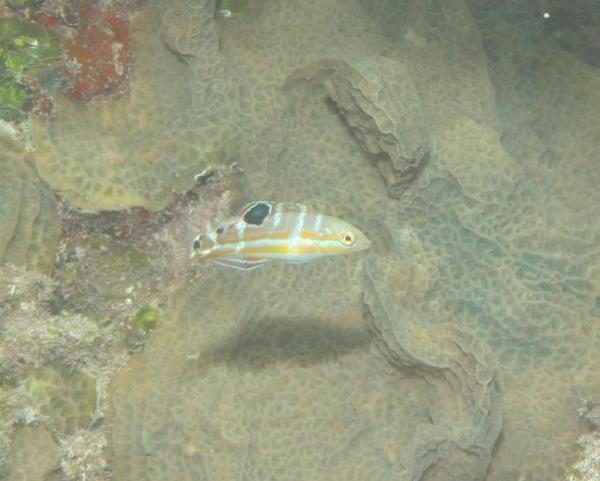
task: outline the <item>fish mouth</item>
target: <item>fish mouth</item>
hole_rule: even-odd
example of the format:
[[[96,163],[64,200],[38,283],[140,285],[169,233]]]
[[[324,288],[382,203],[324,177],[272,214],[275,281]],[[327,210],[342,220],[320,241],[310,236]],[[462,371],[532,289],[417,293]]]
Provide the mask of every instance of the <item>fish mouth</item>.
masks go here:
[[[357,242],[355,248],[360,251],[366,250],[370,248],[372,243],[372,242],[363,232],[359,231],[357,233]]]

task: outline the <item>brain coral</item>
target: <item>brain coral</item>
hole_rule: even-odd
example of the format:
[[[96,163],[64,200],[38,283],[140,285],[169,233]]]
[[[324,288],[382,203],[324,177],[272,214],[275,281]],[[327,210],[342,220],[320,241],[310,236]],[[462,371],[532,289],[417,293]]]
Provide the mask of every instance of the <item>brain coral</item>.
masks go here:
[[[96,405],[96,398],[95,387],[92,379],[80,372],[58,363],[53,364],[37,370],[33,370],[24,377],[23,384],[25,390],[32,400],[32,404],[42,415],[47,417],[54,431],[64,434],[73,434],[76,430],[88,428],[91,422],[91,417]]]
[[[477,389],[478,406],[472,411],[474,431],[447,423],[457,408],[452,385],[457,382],[474,389],[479,381],[484,387],[493,374],[493,364],[474,362],[478,370],[441,384],[438,396],[431,383],[438,366],[423,362],[423,372],[406,370],[402,376],[395,365],[384,362],[371,345],[362,323],[363,310],[361,301],[362,267],[351,258],[298,269],[277,264],[244,279],[235,272],[214,270],[207,266],[203,276],[176,292],[164,326],[150,342],[145,353],[134,359],[113,383],[113,461],[117,479],[265,479],[278,472],[278,479],[416,479],[434,463],[444,462],[448,470],[469,475],[463,479],[477,479],[489,462],[490,441],[497,435],[497,426],[487,430],[491,397],[487,388]],[[414,343],[425,349],[421,354],[431,362],[436,351],[426,354],[438,341],[423,339]],[[476,350],[476,342],[464,337],[462,347],[468,353]],[[468,469],[464,463],[469,456],[455,458],[464,449],[475,453]],[[449,350],[449,364],[474,361],[460,358]],[[448,332],[449,338],[457,342],[456,333]]]
[[[600,399],[599,323],[600,273],[597,175],[589,161],[595,125],[570,126],[559,119],[576,95],[574,88],[551,77],[566,92],[554,103],[557,88],[537,89],[506,93],[517,84],[501,81],[521,74],[498,63],[489,71],[481,33],[465,2],[368,2],[331,2],[274,2],[254,16],[223,22],[220,43],[223,61],[217,70],[247,81],[226,84],[239,98],[240,163],[248,190],[253,196],[299,201],[343,217],[363,227],[375,244],[368,258],[333,259],[306,266],[271,265],[248,276],[202,264],[196,277],[181,284],[173,293],[155,335],[112,384],[112,459],[117,480],[275,479],[287,480],[441,479],[538,480],[555,479],[574,453],[582,425],[577,413],[578,397]],[[430,160],[396,200],[388,197],[387,186],[365,145],[374,145],[391,158],[405,145],[420,146],[430,146]],[[409,97],[416,103],[406,112],[391,100],[380,103],[374,94],[347,99],[335,86],[393,84],[398,71],[409,70],[416,90]],[[169,45],[196,70],[194,25],[207,25],[179,12],[193,8],[184,1],[169,14]],[[516,98],[551,116],[534,122],[496,105],[495,86],[504,98]],[[392,144],[377,144],[383,137],[376,119],[387,118],[399,123]],[[406,113],[408,126],[427,124],[423,139],[403,140],[401,113]],[[599,111],[595,103],[584,110],[588,121]],[[382,68],[372,52],[386,52]],[[519,134],[508,125],[513,117],[521,127]],[[596,85],[590,72],[584,85]],[[532,75],[544,87],[544,75]],[[554,139],[556,125],[564,130]]]
[[[386,359],[401,371],[423,376],[438,394],[431,394],[439,402],[431,411],[434,426],[421,428],[413,441],[412,453],[427,452],[427,456],[418,456],[411,462],[421,470],[414,475],[418,479],[427,471],[430,477],[434,471],[440,476],[449,476],[453,479],[482,479],[491,459],[492,451],[501,429],[500,397],[496,377],[497,364],[494,356],[485,343],[481,342],[473,332],[452,322],[440,322],[430,325],[432,313],[423,307],[426,303],[422,301],[420,310],[414,306],[409,310],[402,307],[402,300],[393,295],[397,280],[403,277],[402,262],[382,256],[369,258],[365,285],[366,323]]]
[[[438,369],[429,365],[436,352],[418,354],[421,370],[405,370],[380,356],[363,325],[363,274],[359,259],[351,258],[297,268],[275,264],[248,277],[204,266],[201,276],[176,290],[161,325],[144,353],[136,357],[112,384],[113,468],[118,479],[265,479],[276,475],[280,479],[418,479],[434,462],[474,480],[486,469],[499,423],[493,379],[494,365],[474,340],[458,330],[447,331],[443,342],[463,342],[464,359],[460,351],[448,351],[447,363],[475,363],[477,369],[446,382],[441,370],[434,389],[424,373]],[[284,93],[266,90],[279,107],[274,118],[267,122],[259,133],[242,137],[242,165],[250,191],[268,197],[302,201],[360,223],[377,240],[388,197],[377,167],[369,162],[335,111],[327,109],[327,91],[318,85],[299,82],[287,83]],[[294,69],[288,67],[290,56],[311,60],[311,53],[291,52],[280,68],[262,72],[255,83],[259,93],[276,77],[282,86]],[[263,61],[280,58],[282,45],[271,40],[262,53]],[[456,405],[469,407],[464,426],[444,421],[455,414]],[[429,344],[413,341],[424,349],[433,349],[435,338]],[[286,16],[275,7],[270,15]],[[228,44],[233,56],[239,46]],[[261,17],[259,25],[274,25]],[[432,418],[441,424],[431,430]],[[448,401],[441,401],[442,390]]]
[[[0,169],[3,173],[0,177],[0,263],[9,263],[14,265],[34,267],[48,274],[53,269],[56,252],[61,233],[61,228],[54,200],[47,186],[41,182],[34,169],[30,167],[23,154],[6,149],[0,155]]]
[[[370,56],[351,63],[339,61],[324,61],[316,62],[292,74],[291,80],[299,78],[313,82],[323,83],[329,96],[361,145],[363,150],[377,158],[379,167],[386,180],[390,196],[399,197],[406,186],[410,184],[423,168],[429,156],[429,139],[420,99],[412,77],[406,65],[385,57]]]
[[[60,459],[60,447],[53,438],[50,432],[44,429],[34,427],[20,426],[14,431],[13,438],[11,461],[12,469],[9,470],[8,480],[13,481],[33,481],[43,479],[51,479],[52,473],[58,466]]]
[[[210,165],[225,161],[227,148],[232,141],[224,79],[219,76],[220,55],[216,47],[216,25],[207,23],[195,39],[197,49],[190,58],[173,39],[167,23],[161,27],[160,2],[154,1],[132,16],[132,41],[137,45],[129,92],[113,100],[82,105],[78,101],[65,98],[57,98],[57,115],[48,121],[38,119],[33,124],[33,137],[36,151],[35,162],[42,178],[65,196],[67,200],[76,206],[89,211],[122,209],[134,206],[142,206],[152,210],[160,210],[171,200],[171,193],[190,187],[194,175]],[[197,10],[209,9],[209,5],[199,6]],[[208,69],[212,77],[205,77]]]

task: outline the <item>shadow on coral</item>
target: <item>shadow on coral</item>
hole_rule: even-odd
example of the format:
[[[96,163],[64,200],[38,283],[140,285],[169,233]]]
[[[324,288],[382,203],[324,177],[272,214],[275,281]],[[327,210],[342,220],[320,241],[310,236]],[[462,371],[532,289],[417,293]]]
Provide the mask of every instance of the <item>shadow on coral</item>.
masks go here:
[[[363,328],[337,325],[319,320],[307,319],[288,319],[266,318],[260,320],[246,323],[236,332],[213,348],[202,353],[201,360],[208,364],[226,364],[242,370],[260,370],[274,364],[291,361],[299,365],[304,366],[326,362],[360,349],[369,347],[370,341],[368,333]]]

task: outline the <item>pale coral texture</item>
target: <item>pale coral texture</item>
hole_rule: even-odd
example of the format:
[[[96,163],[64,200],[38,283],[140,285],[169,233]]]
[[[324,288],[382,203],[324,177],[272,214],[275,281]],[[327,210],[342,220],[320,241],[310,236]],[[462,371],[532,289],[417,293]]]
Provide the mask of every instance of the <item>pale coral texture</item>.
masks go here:
[[[47,121],[38,119],[32,122],[36,165],[43,179],[62,193],[71,204],[88,211],[115,210],[138,206],[153,210],[164,208],[172,199],[173,193],[190,187],[193,183],[193,176],[211,165],[217,165],[227,160],[227,151],[233,143],[230,102],[238,101],[226,95],[224,74],[219,68],[217,28],[213,21],[198,25],[194,40],[198,49],[194,53],[202,67],[191,69],[186,64],[186,53],[182,44],[186,38],[173,38],[170,25],[173,17],[191,21],[196,17],[192,11],[188,16],[175,10],[162,18],[155,9],[148,7],[132,15],[132,35],[136,50],[128,92],[114,99],[83,105],[77,101],[64,98],[57,99],[57,115]],[[208,8],[197,6],[198,11]]]
[[[0,225],[0,264],[10,264],[35,268],[47,273],[52,272],[61,232],[61,228],[54,199],[49,189],[40,179],[26,154],[19,150],[12,149],[0,140]]]
[[[220,24],[221,60],[214,69],[229,72],[228,92],[239,97],[240,159],[248,192],[257,197],[304,202],[360,225],[374,242],[370,255],[296,267],[277,265],[246,275],[201,265],[196,278],[173,293],[166,321],[146,349],[113,382],[113,463],[118,480],[189,479],[389,480],[489,479],[495,481],[557,479],[577,451],[576,441],[584,429],[577,412],[578,398],[600,398],[598,346],[600,238],[598,172],[590,161],[598,153],[596,73],[562,53],[528,71],[529,78],[520,81],[529,53],[524,47],[511,59],[480,27],[465,2],[330,2],[271,2]],[[195,28],[185,16],[168,15],[175,48],[196,71],[200,45],[182,40]],[[581,123],[562,120],[581,94]],[[559,69],[568,67],[578,79],[564,80]],[[176,9],[194,9],[183,1]]]
[[[141,4],[132,21],[138,46],[130,93],[109,103],[82,108],[64,99],[56,105],[64,114],[34,128],[35,162],[41,176],[75,205],[90,210],[143,206],[156,211],[167,205],[173,191],[190,186],[193,174],[210,165],[237,161],[246,197],[300,202],[358,225],[374,243],[369,253],[296,266],[274,263],[248,274],[200,263],[194,276],[172,280],[156,332],[112,382],[107,420],[111,469],[116,481],[284,480],[539,481],[561,478],[581,454],[581,474],[596,462],[593,412],[581,416],[581,400],[594,407],[600,399],[600,174],[600,76],[596,69],[531,29],[535,22],[513,25],[480,2],[422,0],[323,0],[249,1],[229,19],[214,17],[214,1],[150,1]],[[17,217],[9,209],[2,212],[17,239],[31,237],[36,191],[30,187],[6,190],[7,205],[24,205]],[[72,473],[82,472],[86,457],[79,452],[74,438]],[[23,339],[23,316],[9,331],[13,339]],[[32,184],[11,165],[10,174],[25,186]],[[12,235],[0,238],[2,252],[7,252]],[[89,470],[104,469],[99,453]],[[99,331],[82,321],[91,330],[82,350]],[[115,287],[129,283],[122,273]],[[146,271],[132,265],[132,276]],[[586,441],[583,454],[576,440]]]

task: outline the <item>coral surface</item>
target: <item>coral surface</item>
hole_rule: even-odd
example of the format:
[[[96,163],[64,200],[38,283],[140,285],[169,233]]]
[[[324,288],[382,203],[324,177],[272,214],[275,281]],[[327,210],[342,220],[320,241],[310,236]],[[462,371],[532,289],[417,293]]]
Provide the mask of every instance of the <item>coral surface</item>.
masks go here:
[[[430,155],[430,148],[426,121],[414,81],[406,65],[386,57],[372,56],[350,63],[339,61],[320,61],[300,70],[292,75],[289,81],[300,79],[323,84],[329,96],[359,142],[363,150],[378,160],[378,164],[388,186],[390,197],[400,197],[404,189],[411,183],[424,167]]]
[[[60,455],[60,449],[56,442],[52,437],[51,433],[44,429],[31,427],[19,427],[15,432],[13,438],[13,469],[9,472],[8,479],[11,481],[27,481],[46,480],[58,466]],[[32,459],[36,459],[35,463],[30,462]]]
[[[160,315],[175,278],[184,276],[189,256],[180,254],[204,224],[220,221],[219,212],[227,212],[229,182],[213,171],[197,190],[180,195],[178,202],[162,212],[154,214],[140,210],[129,213],[94,215],[84,215],[61,202],[59,210],[65,229],[52,279],[32,267],[0,266],[0,439],[0,477],[10,479],[80,480],[87,479],[102,480],[108,476],[107,452],[108,434],[104,420],[108,403],[107,386],[112,375],[128,359],[128,353],[141,351],[150,333],[160,324]],[[46,452],[46,457],[36,454],[38,442]]]
[[[129,26],[130,42],[137,46],[131,70],[131,80],[127,94],[107,101],[88,104],[84,107],[76,100],[57,97],[56,104],[61,114],[49,120],[36,120],[32,127],[36,151],[35,162],[42,178],[52,187],[60,191],[71,204],[88,211],[115,210],[138,206],[157,211],[167,206],[175,193],[193,185],[193,176],[210,166],[226,163],[229,153],[235,147],[234,122],[230,108],[239,101],[227,91],[218,50],[217,25],[196,16],[194,10],[205,10],[211,8],[202,2],[189,13],[174,8],[163,16],[160,2],[153,1],[131,17]],[[196,35],[189,39],[178,31],[179,37],[170,31],[173,19],[189,22],[198,20]],[[193,55],[195,68],[189,68],[186,45],[191,40],[197,49]],[[122,27],[113,26],[103,27],[101,22],[93,26],[104,39],[105,29],[115,30],[115,37]],[[87,86],[90,95],[95,95],[102,86]],[[125,38],[120,41],[124,46],[115,55],[120,55],[126,51]],[[82,91],[80,96],[85,97],[89,94]],[[81,76],[86,73],[84,64]],[[122,75],[127,69],[124,65]]]
[[[415,471],[410,476],[419,480],[425,475],[434,477],[468,480],[483,479],[488,468],[493,450],[502,426],[499,389],[497,383],[497,362],[487,345],[478,339],[474,332],[453,322],[438,318],[435,324],[431,323],[432,313],[423,299],[419,307],[412,305],[410,310],[405,308],[406,301],[394,288],[403,275],[403,262],[384,257],[368,259],[365,288],[366,323],[382,353],[391,365],[408,375],[423,376],[434,391],[429,407],[432,425],[420,429],[413,441],[409,461]],[[425,275],[420,280],[430,285],[436,280]],[[413,249],[423,251],[422,246],[412,245]],[[435,269],[430,269],[429,275],[435,274]]]
[[[585,435],[578,439],[578,443],[583,450],[582,454],[564,479],[566,481],[596,481],[600,472],[600,434],[596,432],[591,434]]]
[[[220,22],[222,62],[218,66],[244,82],[224,84],[240,98],[240,160],[249,192],[260,197],[301,201],[359,224],[376,243],[363,269],[355,258],[296,268],[274,266],[246,277],[202,265],[197,279],[176,290],[149,345],[113,383],[113,462],[119,479],[265,479],[442,479],[450,471],[455,479],[542,480],[558,477],[574,454],[582,427],[577,414],[577,395],[593,398],[598,395],[598,260],[597,181],[582,151],[594,144],[593,108],[582,106],[586,119],[580,127],[562,125],[560,111],[568,106],[574,92],[562,81],[561,104],[526,93],[532,109],[527,128],[507,124],[504,107],[497,105],[496,88],[505,98],[514,83],[502,83],[506,75],[517,75],[506,56],[488,68],[490,45],[465,2],[455,0],[440,6],[435,2],[344,2],[281,2]],[[200,50],[190,15],[168,15],[171,44],[194,71]],[[332,334],[343,345],[325,357],[321,346],[329,338],[330,323],[357,329],[350,339],[346,330]],[[532,122],[531,115],[560,124],[560,139],[552,138],[554,126]],[[402,393],[402,402],[393,396],[390,386]],[[193,9],[183,1],[174,11]]]
[[[86,216],[62,204],[66,231],[54,280],[7,265],[1,272],[9,281],[1,284],[3,394],[0,460],[10,456],[12,472],[35,473],[17,466],[28,454],[16,431],[11,455],[6,447],[16,423],[39,423],[35,437],[47,444],[46,429],[60,439],[60,475],[69,479],[103,478],[109,465],[115,481],[282,480],[536,481],[597,475],[597,401],[600,397],[600,176],[595,162],[600,150],[600,76],[595,68],[575,57],[540,25],[530,32],[538,19],[514,25],[485,1],[305,0],[229,2],[152,0],[139,3],[129,25],[134,56],[129,91],[117,99],[83,105],[70,98],[57,98],[58,117],[34,121],[35,165],[41,176],[69,202],[88,211],[148,208]],[[191,267],[184,261],[192,232],[223,216],[238,201],[261,198],[300,202],[358,225],[374,243],[368,253],[295,266],[275,263],[247,274],[204,263]],[[3,189],[7,204],[27,207],[1,211],[11,229],[0,245],[15,259],[10,241],[31,237],[35,188]],[[238,164],[239,196],[210,178],[233,160]],[[31,166],[5,155],[12,185],[39,185],[24,174]],[[181,196],[173,193],[189,187],[199,172],[198,189]],[[91,414],[86,399],[94,391],[96,408]],[[72,404],[73,420],[61,409]]]
[[[54,431],[63,434],[71,434],[78,429],[86,429],[90,427],[92,416],[96,406],[96,394],[93,380],[82,373],[63,365],[56,363],[27,373],[23,380],[23,387],[38,412],[49,419]]]
[[[27,159],[27,155],[11,148],[4,142],[3,150],[0,154],[0,169],[2,173],[0,179],[0,264],[10,263],[19,266],[29,266],[47,273],[52,272],[61,232],[61,227],[54,199],[49,189],[39,178]]]

